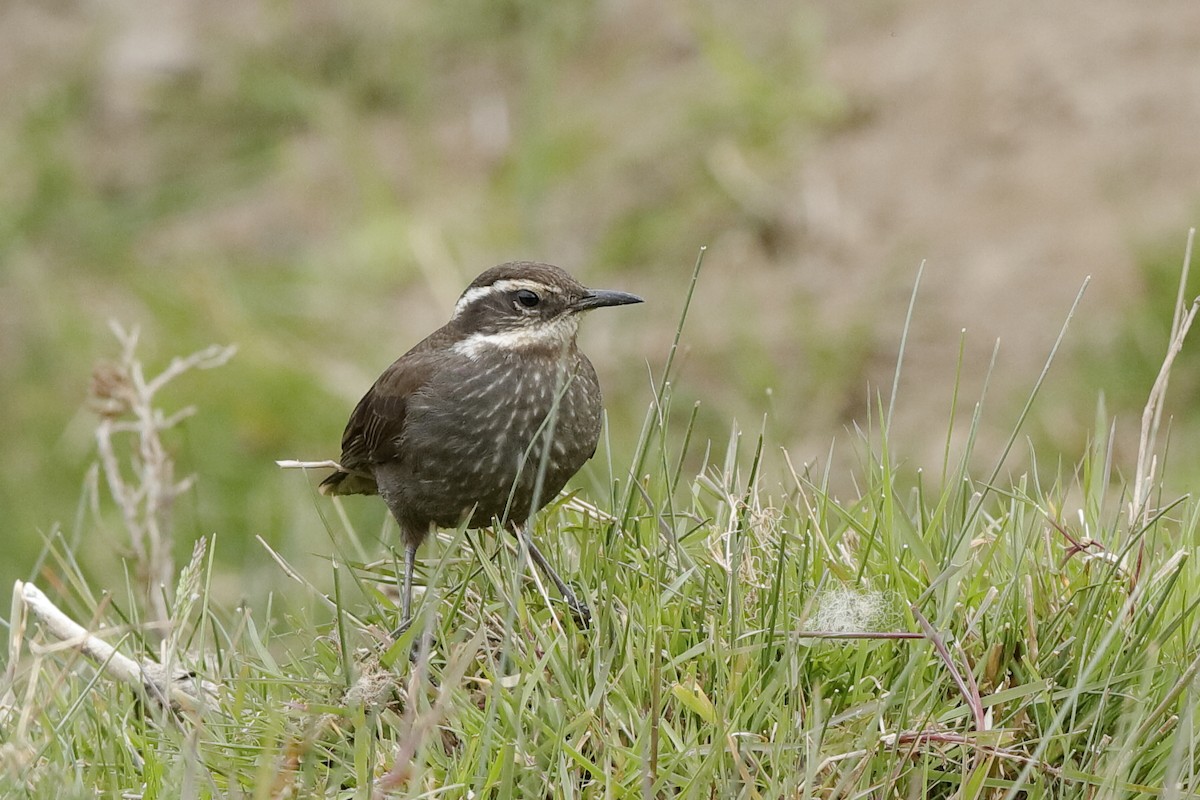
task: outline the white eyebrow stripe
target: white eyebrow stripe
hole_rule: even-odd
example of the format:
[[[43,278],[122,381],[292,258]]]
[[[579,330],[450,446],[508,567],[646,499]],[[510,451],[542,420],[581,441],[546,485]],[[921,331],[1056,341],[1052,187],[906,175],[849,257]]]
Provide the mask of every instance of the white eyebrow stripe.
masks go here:
[[[453,317],[457,317],[468,307],[478,299],[496,293],[501,293],[523,289],[545,292],[551,288],[537,281],[528,279],[504,279],[485,286],[469,288],[465,291],[456,304]]]

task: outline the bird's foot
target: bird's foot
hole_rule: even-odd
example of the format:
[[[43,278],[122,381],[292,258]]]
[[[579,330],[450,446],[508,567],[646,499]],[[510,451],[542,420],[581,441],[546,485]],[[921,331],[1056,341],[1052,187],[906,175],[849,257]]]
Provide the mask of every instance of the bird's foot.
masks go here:
[[[591,619],[592,616],[589,607],[572,592],[567,590],[564,594],[564,600],[571,612],[572,617],[577,625],[580,629],[586,629],[590,627]]]
[[[414,638],[409,651],[409,661],[415,664],[437,648],[437,640],[433,635],[432,628],[427,628]],[[403,636],[411,627],[415,618],[409,618],[390,633],[393,642]]]
[[[429,656],[437,647],[437,641],[432,634],[432,632],[425,632],[414,640],[410,649],[409,657],[411,663],[416,664],[424,660],[428,660]]]

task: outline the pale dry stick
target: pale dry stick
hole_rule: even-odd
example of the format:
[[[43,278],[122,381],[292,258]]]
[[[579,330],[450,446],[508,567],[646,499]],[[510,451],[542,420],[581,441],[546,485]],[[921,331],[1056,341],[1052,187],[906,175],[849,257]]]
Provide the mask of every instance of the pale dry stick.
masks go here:
[[[112,498],[120,510],[137,564],[137,573],[141,581],[149,621],[162,624],[168,621],[167,595],[174,573],[172,550],[171,512],[175,499],[191,487],[192,476],[175,481],[173,464],[160,435],[194,413],[192,406],[168,416],[154,406],[155,395],[176,378],[193,369],[209,369],[223,365],[236,353],[236,347],[211,346],[185,357],[175,357],[162,372],[148,381],[136,353],[139,336],[137,327],[127,331],[114,321],[109,324],[122,349],[119,363],[98,366],[92,375],[91,402],[101,418],[95,433],[100,464]],[[132,478],[125,477],[113,440],[122,433],[135,437],[130,459]]]
[[[1154,451],[1170,373],[1175,358],[1182,348],[1184,340],[1200,306],[1200,298],[1195,299],[1185,316],[1183,312],[1183,294],[1189,272],[1195,236],[1195,227],[1189,230],[1172,328],[1171,340],[1158,375],[1152,387],[1143,411],[1133,496],[1130,501],[1130,527],[1132,532],[1148,523],[1153,513],[1149,503],[1150,486],[1157,466]]]
[[[122,654],[112,645],[91,633],[63,612],[33,584],[17,581],[14,587],[14,602],[20,602],[23,614],[25,609],[31,611],[48,632],[68,646],[75,649],[97,662],[104,671],[115,679],[133,686],[145,698],[173,711],[196,715],[211,703],[217,692],[216,684],[197,678],[192,672],[176,669],[169,672],[161,664],[148,660],[137,661]]]
[[[596,522],[608,524],[617,522],[617,517],[580,498],[577,494],[562,492],[559,497],[567,497],[562,505],[563,509],[570,510],[590,518]]]
[[[331,469],[339,471],[347,471],[337,462],[333,460],[311,461],[307,461],[286,459],[274,461],[280,469]]]

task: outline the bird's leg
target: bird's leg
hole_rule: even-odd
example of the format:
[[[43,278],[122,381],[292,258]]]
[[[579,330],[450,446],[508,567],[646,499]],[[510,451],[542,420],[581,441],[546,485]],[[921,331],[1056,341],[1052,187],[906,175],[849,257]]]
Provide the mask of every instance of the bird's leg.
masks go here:
[[[574,618],[580,627],[586,628],[590,625],[591,615],[590,609],[583,601],[579,600],[571,589],[554,570],[534,543],[526,526],[513,523],[511,529],[523,546],[527,548],[530,556],[543,575],[553,582],[571,611]]]
[[[405,559],[402,592],[401,597],[401,624],[392,633],[392,638],[397,638],[404,634],[412,624],[412,592],[416,555],[419,543],[410,538],[406,537],[405,546]]]
[[[416,553],[418,546],[416,542],[408,540],[405,547],[405,559],[402,602],[402,626],[405,630],[411,623],[411,606]]]
[[[413,622],[412,609],[412,591],[416,556],[420,543],[417,538],[405,536],[405,560],[401,606],[402,622],[392,633],[392,639],[398,638],[408,631]],[[409,655],[411,661],[416,663],[427,655],[432,646],[432,641],[430,632],[427,628],[412,644]]]

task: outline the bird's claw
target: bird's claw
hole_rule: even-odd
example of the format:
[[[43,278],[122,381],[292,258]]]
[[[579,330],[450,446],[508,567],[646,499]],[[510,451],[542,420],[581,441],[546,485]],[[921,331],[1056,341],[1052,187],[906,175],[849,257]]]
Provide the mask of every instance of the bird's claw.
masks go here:
[[[592,616],[589,607],[573,593],[568,593],[563,597],[577,626],[582,629],[586,629],[590,627],[591,620]]]

